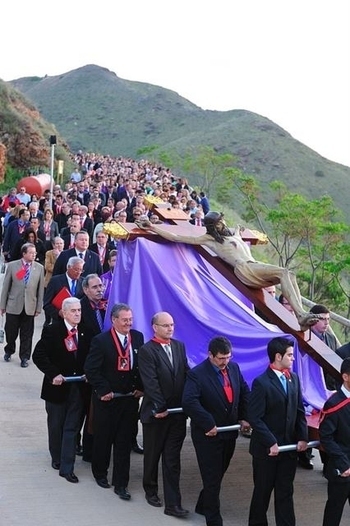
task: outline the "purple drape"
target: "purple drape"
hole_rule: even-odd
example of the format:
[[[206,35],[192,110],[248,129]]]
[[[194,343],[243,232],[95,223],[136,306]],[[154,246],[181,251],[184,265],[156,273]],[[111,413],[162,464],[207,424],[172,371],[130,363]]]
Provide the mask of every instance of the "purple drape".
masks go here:
[[[273,337],[285,335],[276,326],[264,322],[255,314],[252,304],[229,282],[203,258],[198,254],[193,246],[176,243],[157,243],[141,237],[133,241],[123,241],[119,244],[117,264],[114,273],[106,317],[105,328],[110,328],[110,310],[113,304],[123,302],[131,306],[134,314],[134,328],[143,332],[146,341],[152,337],[151,318],[156,312],[167,311],[173,316],[175,323],[174,337],[185,343],[190,365],[195,365],[207,357],[207,346],[210,339],[216,335],[224,335],[232,342],[234,359],[239,365],[246,380],[250,385],[253,379],[267,367],[268,361],[266,349],[268,341]],[[298,349],[296,341],[294,370],[298,373],[301,379],[305,403],[319,409],[330,394],[326,389],[321,368],[307,355]]]

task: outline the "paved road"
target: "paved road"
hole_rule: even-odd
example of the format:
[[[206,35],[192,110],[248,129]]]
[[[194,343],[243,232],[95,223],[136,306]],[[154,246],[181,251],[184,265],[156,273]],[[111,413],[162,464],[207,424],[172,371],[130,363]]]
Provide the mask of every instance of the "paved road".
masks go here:
[[[51,468],[48,450],[44,403],[39,397],[42,374],[31,362],[27,369],[21,369],[17,353],[9,364],[3,361],[3,345],[0,348],[0,526],[59,526],[70,523],[76,526],[174,526],[180,519],[164,516],[162,508],[153,508],[145,502],[142,487],[142,456],[132,453],[131,474],[129,488],[133,498],[128,502],[121,501],[112,490],[99,488],[94,481],[90,471],[90,465],[77,458],[75,471],[80,480],[79,484],[74,485],[67,482]],[[239,438],[234,459],[224,480],[221,502],[225,525],[243,526],[247,524],[248,509],[252,488],[251,462],[248,452],[248,439]],[[298,469],[295,487],[295,501],[298,526],[316,526],[321,524],[326,491],[326,482],[321,473],[321,466],[316,453],[315,468],[312,472]],[[190,517],[182,521],[192,525],[205,525],[203,517],[196,515],[193,510],[200,487],[200,479],[191,441],[188,433],[183,449],[182,478],[183,505],[191,511]],[[39,337],[44,319],[41,315],[36,321],[35,340]],[[341,526],[349,525],[350,512],[347,507]],[[272,509],[269,523],[274,524]]]

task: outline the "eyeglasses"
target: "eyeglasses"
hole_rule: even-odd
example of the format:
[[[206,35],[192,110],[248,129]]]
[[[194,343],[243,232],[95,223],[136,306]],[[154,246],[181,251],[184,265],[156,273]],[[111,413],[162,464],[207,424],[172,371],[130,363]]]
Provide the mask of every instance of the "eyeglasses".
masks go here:
[[[164,324],[159,324],[155,323],[156,326],[159,326],[163,328],[173,328],[175,324],[174,323]]]

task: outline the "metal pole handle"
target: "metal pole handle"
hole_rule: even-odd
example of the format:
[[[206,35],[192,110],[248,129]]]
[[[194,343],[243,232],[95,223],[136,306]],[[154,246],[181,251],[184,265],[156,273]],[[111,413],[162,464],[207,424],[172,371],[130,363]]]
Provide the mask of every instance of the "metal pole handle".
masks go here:
[[[297,444],[290,444],[286,445],[280,446],[278,448],[279,452],[284,452],[293,451],[297,449]],[[317,447],[321,444],[320,443],[319,441],[311,441],[307,443],[307,446],[308,448]]]
[[[86,380],[86,376],[84,375],[80,375],[82,376],[67,376],[62,378],[64,378],[64,382],[70,383],[75,382],[85,382]]]
[[[130,397],[134,396],[133,392],[125,393],[126,394],[122,393],[114,392],[113,394],[113,398],[115,398]]]

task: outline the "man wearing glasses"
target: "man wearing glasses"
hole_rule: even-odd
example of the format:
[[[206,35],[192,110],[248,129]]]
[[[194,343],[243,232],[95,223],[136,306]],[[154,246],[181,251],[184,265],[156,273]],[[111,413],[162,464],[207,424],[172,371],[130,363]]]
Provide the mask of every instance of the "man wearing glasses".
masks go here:
[[[143,484],[146,500],[150,505],[157,507],[163,506],[158,494],[158,463],[162,456],[162,466],[164,497],[165,505],[164,514],[180,518],[186,517],[189,512],[181,507],[181,495],[179,486],[180,472],[180,453],[186,434],[186,417],[183,413],[169,414],[168,410],[172,408],[181,407],[182,396],[186,375],[189,369],[184,344],[172,338],[174,330],[174,322],[172,316],[166,312],[159,312],[153,316],[151,321],[154,334],[153,338],[140,348],[138,357],[140,374],[144,387],[144,395],[141,407],[140,419],[143,425],[144,469],[143,476]]]
[[[238,365],[232,361],[232,344],[225,336],[216,336],[209,341],[208,352],[208,358],[194,368],[188,373],[183,396],[183,408],[185,412],[191,419],[191,436],[195,449],[203,485],[195,509],[197,513],[205,516],[207,525],[222,525],[223,521],[220,511],[220,490],[223,477],[229,465],[234,452],[238,431],[218,432],[218,428],[240,424],[242,430],[247,431],[251,429],[247,419],[249,388],[241,373]]]

